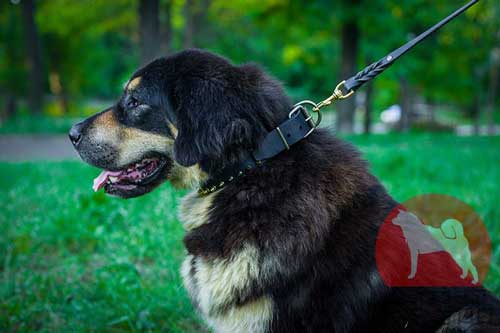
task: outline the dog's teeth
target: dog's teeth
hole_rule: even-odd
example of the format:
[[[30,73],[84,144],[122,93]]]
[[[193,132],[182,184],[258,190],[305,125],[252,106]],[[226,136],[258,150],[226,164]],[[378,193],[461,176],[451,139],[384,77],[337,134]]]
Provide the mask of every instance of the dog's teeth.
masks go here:
[[[108,180],[109,181],[114,183],[115,182],[119,179],[118,178],[113,176],[110,176]]]

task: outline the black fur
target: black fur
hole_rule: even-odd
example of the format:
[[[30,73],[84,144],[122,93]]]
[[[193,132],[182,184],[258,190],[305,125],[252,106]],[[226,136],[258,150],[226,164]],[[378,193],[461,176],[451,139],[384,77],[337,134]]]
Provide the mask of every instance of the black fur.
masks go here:
[[[238,160],[241,151],[255,148],[260,139],[286,117],[287,111],[291,105],[280,85],[268,77],[256,65],[233,66],[227,60],[209,53],[196,50],[191,50],[166,58],[157,60],[133,76],[147,76],[155,69],[164,72],[167,79],[162,83],[178,131],[174,149],[174,159],[185,167],[198,163],[208,172],[213,172]]]
[[[265,295],[270,296],[275,306],[270,332],[424,332],[472,327],[478,329],[497,326],[500,316],[500,301],[482,287],[472,288],[390,288],[383,283],[375,265],[375,243],[379,227],[392,209],[398,205],[386,192],[378,180],[367,171],[367,166],[354,148],[322,130],[317,130],[308,138],[219,191],[214,199],[207,223],[187,233],[184,242],[189,253],[204,258],[228,258],[249,244],[258,248],[261,276],[234,297],[221,311],[234,306],[238,307]],[[172,158],[186,167],[197,163],[209,175],[238,160],[243,152],[253,149],[264,135],[287,117],[291,104],[279,84],[254,65],[234,66],[221,57],[200,50],[190,50],[154,62],[135,73],[148,83],[147,93],[160,103],[168,118],[178,130]],[[460,319],[461,312],[476,313],[475,318]],[[397,265],[397,254],[391,260]]]

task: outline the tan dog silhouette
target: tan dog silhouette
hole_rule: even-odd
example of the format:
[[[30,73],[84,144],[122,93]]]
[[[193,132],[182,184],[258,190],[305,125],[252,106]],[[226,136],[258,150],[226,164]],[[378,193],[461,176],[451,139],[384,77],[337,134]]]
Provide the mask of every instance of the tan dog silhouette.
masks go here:
[[[408,279],[413,279],[417,273],[418,259],[418,255],[443,251],[447,251],[453,258],[462,270],[461,278],[465,279],[470,271],[474,280],[471,282],[475,284],[478,282],[478,275],[477,270],[473,264],[468,242],[464,234],[463,227],[459,221],[454,219],[448,219],[443,222],[439,228],[424,225],[415,214],[400,210],[398,216],[392,220],[392,223],[401,227],[410,251],[411,263],[411,270]]]

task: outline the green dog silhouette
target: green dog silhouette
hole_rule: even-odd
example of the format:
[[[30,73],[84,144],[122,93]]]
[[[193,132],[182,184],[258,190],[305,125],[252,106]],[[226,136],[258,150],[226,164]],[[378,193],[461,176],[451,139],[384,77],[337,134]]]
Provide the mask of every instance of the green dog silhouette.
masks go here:
[[[478,282],[478,273],[476,268],[472,262],[472,258],[467,238],[465,236],[461,222],[455,219],[447,219],[437,229],[431,226],[427,226],[427,229],[434,238],[439,241],[445,250],[451,255],[462,270],[461,278],[465,279],[469,272],[471,272],[473,279],[472,283],[475,284]]]

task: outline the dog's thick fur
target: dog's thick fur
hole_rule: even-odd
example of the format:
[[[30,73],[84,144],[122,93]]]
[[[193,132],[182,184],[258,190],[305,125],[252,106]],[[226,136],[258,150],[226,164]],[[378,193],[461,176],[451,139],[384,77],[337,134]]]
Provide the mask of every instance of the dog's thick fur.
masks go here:
[[[499,325],[500,301],[482,287],[472,288],[392,288],[385,285],[377,271],[375,260],[375,244],[379,227],[388,215],[397,205],[377,179],[371,175],[356,149],[323,130],[317,130],[306,139],[214,193],[201,197],[196,191],[186,196],[180,210],[180,218],[186,230],[185,243],[187,256],[182,266],[184,284],[196,309],[217,332],[421,332],[478,329]],[[196,182],[237,161],[243,151],[254,149],[261,138],[286,118],[292,105],[279,84],[254,65],[234,66],[223,58],[201,50],[189,50],[153,62],[134,74],[119,102],[109,110],[78,125],[83,137],[77,148],[84,160],[103,168],[118,169],[145,156],[157,154],[170,161],[159,178],[146,187],[128,191],[106,188],[109,193],[127,197],[145,194],[167,178],[174,178],[181,184]],[[386,260],[393,262],[396,271],[400,260],[398,252]],[[107,137],[110,130],[130,143]],[[126,103],[132,96],[142,103]],[[134,144],[134,133],[139,135]]]

